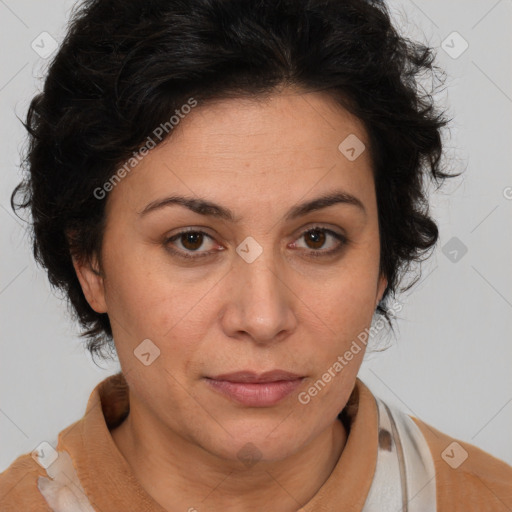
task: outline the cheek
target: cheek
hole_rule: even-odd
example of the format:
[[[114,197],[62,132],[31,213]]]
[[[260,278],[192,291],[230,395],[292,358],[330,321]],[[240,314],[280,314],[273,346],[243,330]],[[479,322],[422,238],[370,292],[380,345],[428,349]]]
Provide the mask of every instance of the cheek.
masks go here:
[[[104,262],[105,272],[108,277],[105,281],[105,295],[109,316],[113,325],[119,324],[119,335],[123,338],[130,337],[135,344],[139,338],[144,339],[156,335],[158,331],[153,328],[160,324],[163,312],[175,311],[176,301],[172,299],[177,295],[156,265],[154,259],[150,258],[152,251],[136,251],[132,248],[137,246],[128,242],[127,237],[123,240],[112,238],[104,245],[112,250],[105,251]]]
[[[327,325],[331,327],[335,332],[341,334],[343,338],[354,335],[356,331],[363,329],[370,323],[375,310],[377,282],[377,275],[368,268],[356,268],[347,266],[346,269],[341,270],[338,277],[324,283],[316,290],[316,309],[322,312],[322,317]]]
[[[193,355],[198,343],[208,336],[208,313],[212,311],[211,303],[215,281],[203,280],[189,281],[167,263],[157,248],[141,246],[139,251],[126,251],[123,258],[118,257],[120,250],[111,252],[109,258],[105,257],[105,272],[109,277],[105,284],[107,306],[118,353],[126,365],[131,364],[134,350],[145,339],[151,340],[160,350],[161,362],[165,361],[166,367],[186,366]],[[117,248],[122,249],[121,241]]]
[[[342,409],[351,392],[365,353],[367,337],[374,311],[374,302],[375,288],[373,283],[369,280],[351,278],[341,279],[319,296],[319,308],[324,311],[320,333],[311,331],[311,340],[323,338],[322,351],[317,349],[311,354],[315,362],[316,376],[306,390],[301,403],[322,411],[336,412]]]

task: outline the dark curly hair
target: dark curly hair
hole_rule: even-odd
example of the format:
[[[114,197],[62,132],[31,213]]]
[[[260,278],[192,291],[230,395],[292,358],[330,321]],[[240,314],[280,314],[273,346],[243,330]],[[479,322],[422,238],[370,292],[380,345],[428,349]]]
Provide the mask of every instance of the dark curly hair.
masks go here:
[[[51,285],[63,292],[81,325],[91,355],[104,355],[103,349],[113,347],[109,315],[96,313],[86,301],[72,264],[71,253],[89,262],[93,254],[100,258],[107,196],[99,199],[94,191],[106,184],[119,166],[133,155],[150,134],[193,96],[201,105],[209,100],[270,95],[285,85],[306,92],[325,91],[363,122],[369,137],[377,199],[381,246],[380,269],[389,281],[377,311],[392,327],[385,301],[397,293],[399,285],[412,264],[422,262],[438,240],[437,224],[429,217],[425,180],[430,177],[438,186],[450,175],[442,171],[442,129],[449,121],[433,102],[433,91],[426,91],[419,82],[424,76],[439,81],[439,73],[432,48],[401,36],[393,26],[387,6],[378,0],[86,0],[73,13],[67,34],[46,75],[43,92],[33,98],[24,124],[29,134],[23,166],[26,176],[11,195],[13,211],[28,207],[32,218],[34,257],[47,271]],[[419,272],[415,280],[399,291],[406,291],[419,279]]]

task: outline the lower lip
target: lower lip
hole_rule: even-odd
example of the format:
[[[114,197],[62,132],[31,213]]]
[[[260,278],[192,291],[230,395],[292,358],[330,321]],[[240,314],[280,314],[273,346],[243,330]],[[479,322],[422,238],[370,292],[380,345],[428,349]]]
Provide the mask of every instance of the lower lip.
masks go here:
[[[294,380],[257,383],[241,383],[210,379],[206,379],[210,386],[235,401],[246,406],[260,407],[271,406],[276,404],[292,393],[302,383],[302,378]]]

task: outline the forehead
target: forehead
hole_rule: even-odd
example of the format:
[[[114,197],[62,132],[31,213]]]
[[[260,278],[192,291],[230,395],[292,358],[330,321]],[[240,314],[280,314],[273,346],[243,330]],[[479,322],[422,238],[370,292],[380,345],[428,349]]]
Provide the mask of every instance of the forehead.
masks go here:
[[[312,189],[323,190],[344,185],[348,192],[363,194],[365,189],[374,189],[369,151],[365,150],[353,161],[339,147],[346,140],[355,140],[368,148],[369,141],[362,122],[339,105],[329,96],[319,93],[289,93],[285,92],[262,99],[225,99],[196,106],[189,114],[183,116],[165,141],[150,151],[114,189],[109,200],[111,209],[122,196],[125,204],[144,208],[142,203],[157,199],[167,192],[178,192],[205,197],[230,195],[232,206],[249,199],[259,198],[261,207],[266,202],[280,203],[284,198],[297,201]]]
[[[222,158],[248,160],[257,156],[259,162],[272,162],[273,157],[278,155],[295,154],[300,150],[305,158],[311,151],[314,158],[317,151],[328,152],[336,154],[339,142],[351,134],[357,134],[362,140],[367,138],[362,122],[346,110],[331,97],[324,93],[307,93],[283,92],[269,97],[243,98],[220,100],[203,105],[183,118],[170,138],[176,145],[181,143],[192,146],[196,154],[208,154],[211,150],[215,150],[218,158]]]

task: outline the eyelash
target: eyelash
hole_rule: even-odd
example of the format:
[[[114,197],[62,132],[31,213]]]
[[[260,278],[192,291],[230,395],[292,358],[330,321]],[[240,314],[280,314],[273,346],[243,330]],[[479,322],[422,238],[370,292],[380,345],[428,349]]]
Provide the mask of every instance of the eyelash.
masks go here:
[[[326,228],[318,227],[314,227],[308,229],[302,233],[299,239],[308,233],[317,231],[331,235],[341,243],[333,249],[325,251],[317,250],[306,251],[313,257],[328,257],[340,252],[349,241],[345,236]],[[209,256],[214,253],[210,252],[203,253],[197,252],[195,256],[191,256],[189,253],[173,249],[169,247],[170,243],[176,240],[186,233],[201,234],[213,239],[208,233],[200,230],[191,229],[182,231],[164,240],[164,244],[167,250],[172,254],[185,259],[194,260]]]

